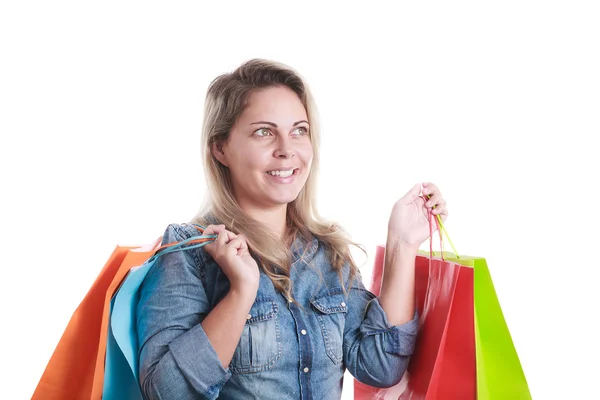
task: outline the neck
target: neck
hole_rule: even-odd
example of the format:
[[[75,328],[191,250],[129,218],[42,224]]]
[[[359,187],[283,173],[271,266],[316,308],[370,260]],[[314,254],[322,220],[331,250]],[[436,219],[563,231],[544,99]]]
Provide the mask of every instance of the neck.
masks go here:
[[[276,235],[279,239],[285,239],[288,233],[287,218],[287,204],[285,204],[274,208],[264,209],[252,207],[247,207],[241,204],[241,208],[252,218],[262,223]]]

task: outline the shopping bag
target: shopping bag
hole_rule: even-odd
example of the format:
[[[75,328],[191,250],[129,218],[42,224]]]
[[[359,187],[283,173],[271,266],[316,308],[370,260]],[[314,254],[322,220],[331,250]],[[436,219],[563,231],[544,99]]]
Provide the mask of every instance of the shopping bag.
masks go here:
[[[477,399],[532,399],[525,375],[494,287],[492,278],[485,258],[462,256],[458,258],[452,253],[444,252],[444,259],[473,267],[475,272],[474,277],[475,342],[477,370]]]
[[[416,306],[420,317],[419,322],[420,326],[414,353],[409,363],[408,368],[400,383],[391,388],[374,388],[354,380],[354,400],[381,399],[476,399],[476,378],[473,285],[473,268],[460,265],[456,263],[419,254],[415,261],[415,284]],[[379,295],[385,255],[385,246],[377,246],[371,290],[374,294]]]
[[[106,357],[106,370],[103,388],[103,400],[143,400],[139,384],[138,357],[138,339],[136,327],[136,307],[139,300],[139,288],[147,274],[160,257],[171,252],[188,250],[201,247],[215,240],[217,235],[198,235],[181,242],[170,244],[158,250],[156,254],[147,260],[143,265],[131,269],[120,287],[115,294],[111,302],[111,307]],[[199,231],[203,233],[204,227],[198,225]]]
[[[103,384],[103,400],[119,399],[136,400],[142,400],[142,396],[138,381],[137,352],[138,344],[135,330],[134,309],[138,297],[136,292],[155,260],[151,260],[139,267],[133,268],[127,276],[121,287],[111,301],[111,308],[108,332],[105,366],[105,378]],[[116,333],[124,349],[120,348],[115,337]],[[124,328],[119,330],[119,326]]]
[[[529,388],[499,303],[485,257],[458,256],[439,216],[437,216],[440,238],[445,234],[454,252],[433,252],[430,240],[430,252],[420,251],[415,260],[415,289],[418,309],[421,316],[415,351],[409,363],[407,370],[400,383],[391,388],[383,389],[372,388],[355,380],[355,400],[378,399],[481,399],[489,400],[502,399],[531,399]],[[373,273],[372,290],[378,295],[382,277],[385,247],[379,245]]]
[[[102,269],[86,295],[73,314],[46,367],[31,400],[62,400],[66,399],[83,400],[101,400],[104,375],[104,360],[106,348],[110,299],[129,269],[133,266],[141,264],[152,255],[152,251],[160,240],[145,246],[117,246]]]

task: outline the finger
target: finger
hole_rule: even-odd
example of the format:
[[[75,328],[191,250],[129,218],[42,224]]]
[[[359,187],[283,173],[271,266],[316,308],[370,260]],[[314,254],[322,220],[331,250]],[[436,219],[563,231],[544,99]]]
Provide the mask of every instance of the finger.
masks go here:
[[[437,207],[431,212],[436,215],[441,214],[445,214],[446,216],[448,212],[446,207],[444,203],[444,205],[435,206]]]
[[[201,234],[205,236],[216,235],[217,235],[217,239],[219,234],[225,230],[225,225],[208,225]],[[214,256],[214,252],[216,244],[216,242],[215,244],[216,239],[213,241],[211,241],[205,245],[205,248],[208,253],[212,256]]]
[[[220,245],[225,245],[229,243],[232,240],[236,238],[236,235],[231,232],[224,229],[218,234],[218,236],[216,242]]]
[[[439,203],[432,209],[432,213],[435,215],[440,215],[444,218],[443,219],[447,217],[448,213],[448,211],[446,205],[446,201],[442,198]]]
[[[429,182],[424,182],[423,184],[422,182],[423,188],[423,193],[426,195],[432,196],[432,195],[436,194],[436,193],[441,195],[439,188],[434,184]]]
[[[235,254],[239,254],[248,248],[247,247],[246,242],[242,239],[238,237],[229,242],[227,245],[228,249],[229,249],[233,250]]]
[[[438,214],[442,211],[439,210],[442,210],[446,208],[446,204],[444,200],[443,199],[437,204],[433,204],[433,208],[432,211],[436,211]]]
[[[443,223],[447,219],[448,215],[448,210],[445,208],[439,212],[436,211],[438,210],[434,210],[434,212],[432,212],[436,215],[439,215]]]
[[[429,198],[425,205],[428,208],[438,207],[441,205],[445,205],[445,201],[441,197],[439,194],[435,194]]]
[[[420,196],[421,192],[421,184],[416,184],[413,188],[402,197],[401,200],[404,204],[410,204],[414,202]]]
[[[245,235],[241,234],[239,234],[238,236],[237,234],[237,239],[241,240],[240,241],[240,247],[238,247],[238,250],[247,250],[248,248],[247,239]]]
[[[228,241],[228,237],[226,231],[224,230],[220,232],[219,231],[216,241],[217,245],[221,246],[225,245]]]
[[[446,209],[445,212],[441,214],[442,223],[443,222],[445,222],[448,216],[448,212]]]
[[[208,235],[217,234],[217,235],[224,230],[225,230],[225,225],[210,225],[206,227],[206,228],[203,232],[204,235]]]

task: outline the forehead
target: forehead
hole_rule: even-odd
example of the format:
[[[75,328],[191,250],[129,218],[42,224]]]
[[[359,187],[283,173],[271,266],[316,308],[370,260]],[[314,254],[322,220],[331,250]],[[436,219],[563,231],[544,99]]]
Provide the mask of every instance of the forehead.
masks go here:
[[[254,122],[254,120],[265,120],[277,123],[297,122],[298,120],[307,119],[307,114],[303,104],[297,94],[287,87],[271,87],[252,92],[248,99],[248,105],[239,119],[248,122]]]

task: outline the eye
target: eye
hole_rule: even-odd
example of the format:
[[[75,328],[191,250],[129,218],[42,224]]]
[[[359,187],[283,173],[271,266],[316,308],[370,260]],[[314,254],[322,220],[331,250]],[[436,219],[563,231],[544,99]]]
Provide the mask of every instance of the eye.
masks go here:
[[[272,133],[269,128],[263,127],[262,127],[253,132],[258,136],[263,137],[267,136],[272,135]]]
[[[295,134],[299,136],[303,136],[308,134],[308,128],[303,126],[301,127],[296,128],[295,133]]]

